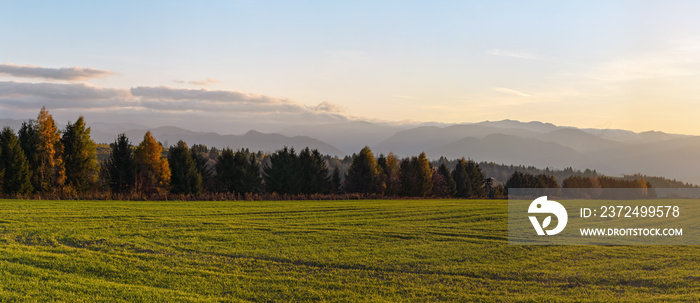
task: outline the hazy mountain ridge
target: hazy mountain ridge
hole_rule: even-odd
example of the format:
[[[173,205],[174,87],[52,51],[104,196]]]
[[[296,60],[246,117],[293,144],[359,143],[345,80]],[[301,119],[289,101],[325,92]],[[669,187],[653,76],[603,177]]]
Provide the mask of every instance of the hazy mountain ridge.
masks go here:
[[[179,139],[191,144],[203,144],[216,147],[246,148],[268,152],[288,146],[298,150],[305,147],[314,148],[325,154],[343,156],[357,152],[365,145],[370,146],[376,155],[392,152],[400,156],[412,156],[424,151],[433,160],[442,156],[449,158],[469,158],[479,161],[490,161],[507,164],[559,168],[594,169],[607,175],[616,175],[640,173],[678,179],[696,184],[700,183],[700,161],[696,160],[700,153],[700,137],[651,131],[638,133],[616,129],[582,129],[558,126],[548,123],[505,120],[442,126],[394,126],[358,121],[299,127],[288,127],[279,133],[263,133],[252,130],[242,135],[222,135],[212,132],[197,132],[170,126],[150,128],[135,124],[88,123],[92,128],[92,138],[99,143],[112,143],[119,133],[125,132],[134,144],[140,142],[145,132],[150,129],[156,139],[167,145],[174,145]],[[18,131],[23,120],[1,119],[0,126],[9,126]]]

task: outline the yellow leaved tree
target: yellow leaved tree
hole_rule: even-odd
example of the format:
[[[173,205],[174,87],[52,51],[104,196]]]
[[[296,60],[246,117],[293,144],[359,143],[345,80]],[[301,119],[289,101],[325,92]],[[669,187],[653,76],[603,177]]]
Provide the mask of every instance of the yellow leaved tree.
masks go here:
[[[143,141],[139,144],[134,153],[134,159],[137,170],[137,181],[136,179],[137,190],[148,195],[153,194],[163,194],[167,193],[170,181],[171,173],[167,159],[162,157],[163,146],[155,140],[149,131],[144,136]]]

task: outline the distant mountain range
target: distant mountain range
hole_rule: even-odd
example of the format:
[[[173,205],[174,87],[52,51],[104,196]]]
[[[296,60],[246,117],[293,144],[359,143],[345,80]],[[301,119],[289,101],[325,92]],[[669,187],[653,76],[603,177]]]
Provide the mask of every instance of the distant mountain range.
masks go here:
[[[119,133],[125,133],[135,143],[140,142],[145,132],[149,129],[156,139],[167,145],[174,145],[179,139],[191,144],[203,144],[216,147],[246,148],[268,152],[288,146],[298,150],[307,146],[328,155],[343,156],[358,152],[365,145],[370,146],[376,154],[392,152],[400,156],[410,156],[425,152],[431,158],[436,159],[442,156],[449,158],[470,158],[475,160],[508,164],[558,168],[572,167],[578,169],[590,168],[609,175],[640,173],[678,179],[700,185],[700,137],[656,132],[637,132],[615,129],[582,129],[558,126],[548,123],[505,120],[455,125],[409,125],[395,126],[359,121],[309,126],[296,126],[283,129],[276,133],[263,133],[252,130],[242,135],[222,135],[215,133],[196,132],[170,126],[151,128],[142,125],[128,124],[91,123],[93,140],[100,143],[112,143]],[[1,119],[0,126],[8,125],[17,131],[21,125],[21,120]]]

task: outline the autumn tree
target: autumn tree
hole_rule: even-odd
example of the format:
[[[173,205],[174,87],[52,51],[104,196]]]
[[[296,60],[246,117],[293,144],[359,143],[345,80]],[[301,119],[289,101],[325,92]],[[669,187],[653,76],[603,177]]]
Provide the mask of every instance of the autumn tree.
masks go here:
[[[243,150],[235,152],[229,148],[222,149],[222,151],[215,166],[216,178],[219,191],[238,193],[255,193],[260,192],[262,180],[260,174],[260,167],[257,163],[255,155]]]
[[[405,196],[422,197],[427,196],[432,191],[433,182],[432,169],[425,153],[421,153],[418,157],[407,158],[401,161],[400,170],[401,194]]]
[[[29,194],[33,189],[30,180],[31,176],[26,158],[21,148],[17,137],[9,127],[5,127],[0,134],[0,183],[3,193],[8,194]]]
[[[62,137],[61,141],[63,149],[66,177],[66,185],[70,186],[78,192],[84,192],[96,185],[99,174],[99,167],[96,154],[96,145],[90,136],[91,129],[85,125],[84,119],[81,115],[75,123],[68,123]]]
[[[112,192],[121,194],[130,192],[134,188],[136,179],[136,165],[134,161],[133,147],[124,133],[119,135],[114,143],[110,144],[111,149],[111,153],[105,164],[105,169],[109,180],[109,184]]]
[[[39,191],[44,192],[49,192],[56,189],[62,188],[66,179],[65,168],[62,157],[62,149],[60,132],[57,128],[54,119],[43,106],[37,118],[38,147],[37,145],[37,164],[36,173],[38,176]]]
[[[365,146],[360,152],[360,153],[353,158],[347,174],[345,178],[345,191],[351,193],[380,193],[384,191],[384,186],[381,182],[381,170],[369,147]]]
[[[144,136],[143,141],[139,144],[134,153],[134,159],[136,167],[136,180],[137,190],[147,194],[152,194],[156,193],[161,194],[167,192],[171,176],[171,172],[169,166],[168,161],[162,157],[163,146],[155,140],[149,130]]]
[[[381,156],[377,161],[381,169],[382,173],[382,181],[385,185],[384,194],[388,196],[395,196],[399,194],[400,188],[400,183],[399,174],[400,170],[399,166],[399,162],[397,158],[393,153],[389,153],[386,157]]]
[[[200,194],[202,191],[202,176],[197,170],[195,159],[190,155],[190,150],[185,142],[181,140],[176,145],[169,148],[168,161],[171,173],[170,186],[171,192],[177,194]]]

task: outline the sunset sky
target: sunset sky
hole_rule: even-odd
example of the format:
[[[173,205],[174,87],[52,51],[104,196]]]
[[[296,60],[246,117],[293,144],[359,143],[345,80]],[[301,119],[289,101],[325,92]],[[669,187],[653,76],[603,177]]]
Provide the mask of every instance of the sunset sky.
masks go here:
[[[700,101],[700,1],[348,1],[82,1],[3,1],[0,5],[0,118],[33,118],[44,104],[62,124],[83,114],[90,121],[142,123],[150,126],[171,125],[223,133],[243,133],[250,129],[272,131],[296,124],[319,124],[361,119],[374,122],[409,123],[429,122],[460,123],[507,119],[548,122],[568,126],[660,131],[700,135]]]

